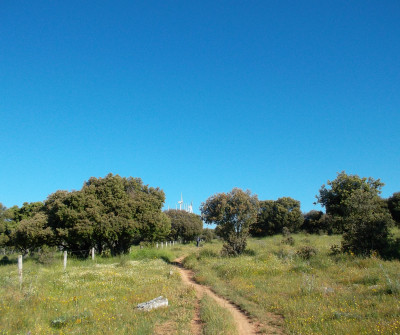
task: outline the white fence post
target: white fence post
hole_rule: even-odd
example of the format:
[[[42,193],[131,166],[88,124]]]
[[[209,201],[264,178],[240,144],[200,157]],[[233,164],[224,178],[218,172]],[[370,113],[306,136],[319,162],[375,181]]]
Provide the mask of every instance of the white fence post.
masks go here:
[[[91,252],[92,258],[92,260],[95,260],[95,248],[92,248]]]
[[[159,246],[158,242],[157,241],[156,246],[157,250]]]
[[[67,265],[67,251],[64,251],[64,263],[63,261],[64,270],[65,272]]]
[[[22,288],[22,283],[23,277],[21,276],[23,276],[22,272],[23,264],[23,260],[22,255],[18,255],[18,271],[19,275],[20,289]]]

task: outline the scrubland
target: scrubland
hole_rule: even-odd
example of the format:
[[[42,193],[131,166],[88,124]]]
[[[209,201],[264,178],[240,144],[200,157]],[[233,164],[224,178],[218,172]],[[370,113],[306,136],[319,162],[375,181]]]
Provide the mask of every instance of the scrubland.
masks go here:
[[[249,240],[248,247],[244,255],[233,258],[220,258],[221,243],[216,242],[206,245],[197,255],[193,254],[186,259],[185,266],[192,268],[196,272],[196,281],[210,286],[218,293],[233,301],[265,325],[272,322],[279,323],[288,334],[400,334],[400,264],[398,260],[386,261],[376,257],[362,258],[349,254],[332,255],[330,245],[340,244],[340,236],[323,236],[298,234],[293,236],[294,245],[281,243],[287,241],[281,236]],[[307,260],[303,253],[297,252],[307,246],[312,246],[318,252]],[[281,316],[281,318],[270,318],[270,312]]]
[[[185,266],[194,270],[196,281],[209,286],[216,292],[234,302],[267,328],[269,324],[275,323],[288,334],[400,334],[400,262],[396,260],[383,260],[378,257],[363,258],[348,254],[332,254],[330,245],[340,244],[340,236],[313,235],[297,234],[290,245],[282,236],[277,236],[250,240],[245,254],[238,257],[220,257],[222,242],[215,241],[198,248],[181,245],[166,249],[141,249],[134,247],[130,255],[119,257],[96,257],[95,261],[69,258],[67,269],[63,270],[61,254],[57,254],[50,264],[38,264],[36,257],[24,259],[23,282],[20,287],[16,259],[11,256],[9,264],[0,264],[0,334],[190,334],[190,324],[198,304],[204,334],[235,334],[233,322],[228,313],[207,296],[197,303],[194,289],[183,285],[178,272],[170,262],[179,256],[186,255]],[[137,304],[161,295],[169,299],[169,307],[146,312],[135,309]],[[297,252],[307,246],[315,248],[316,255]]]

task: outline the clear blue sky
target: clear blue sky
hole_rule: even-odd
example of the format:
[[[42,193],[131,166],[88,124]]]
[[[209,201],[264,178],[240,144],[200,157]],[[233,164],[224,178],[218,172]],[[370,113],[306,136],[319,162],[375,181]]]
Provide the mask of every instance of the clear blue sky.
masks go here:
[[[166,194],[166,206],[175,207],[182,191],[185,201],[193,201],[196,213],[201,203],[215,193],[228,192],[234,187],[249,189],[263,200],[289,196],[301,201],[303,211],[311,210],[320,186],[341,171],[380,179],[386,184],[382,194],[385,198],[400,190],[400,3],[396,1],[124,1],[33,1],[2,0],[0,4],[0,201],[7,207],[33,201],[42,201],[58,189],[79,189],[91,176],[102,177],[109,173],[142,178],[145,184],[162,188]]]

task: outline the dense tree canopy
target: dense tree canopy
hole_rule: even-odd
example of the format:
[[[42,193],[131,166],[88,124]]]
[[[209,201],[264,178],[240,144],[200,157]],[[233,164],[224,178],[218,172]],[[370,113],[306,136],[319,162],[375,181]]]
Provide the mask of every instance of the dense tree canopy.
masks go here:
[[[29,250],[32,251],[39,247],[44,245],[53,244],[53,233],[50,227],[47,226],[47,216],[45,212],[39,211],[32,216],[21,220],[15,229],[12,231],[11,238],[13,245],[16,248],[24,254],[28,253]]]
[[[1,214],[0,227],[0,246],[6,246],[8,245],[16,247],[25,254],[30,247],[30,238],[32,237],[33,231],[26,231],[27,236],[23,237],[25,228],[29,230],[29,221],[39,213],[44,211],[43,202],[33,202],[31,203],[25,202],[20,209],[17,205],[7,209],[1,205],[2,209],[0,210]],[[32,222],[36,222],[34,219]]]
[[[123,178],[117,175],[108,174],[105,178],[91,178],[83,186],[81,190],[72,192],[58,191],[49,196],[45,204],[49,217],[49,225],[55,233],[58,243],[71,250],[88,250],[95,245],[100,252],[104,249],[109,249],[113,255],[127,252],[131,244],[143,241],[153,241],[165,238],[170,233],[170,221],[161,210],[165,197],[164,193],[160,189],[149,187],[143,184],[139,178]]]
[[[325,206],[335,231],[343,234],[342,248],[346,251],[350,251],[358,254],[367,255],[374,251],[384,254],[388,247],[390,241],[389,228],[392,224],[392,220],[385,201],[379,197],[383,183],[370,177],[368,178],[361,178],[356,175],[348,175],[344,172],[340,172],[334,181],[328,183],[332,189],[328,189],[323,185],[317,198],[320,203]]]
[[[203,228],[203,223],[200,216],[193,213],[189,213],[182,210],[177,210],[171,209],[164,212],[170,218],[171,222],[171,229],[170,238],[177,240],[191,241],[202,234]]]
[[[211,196],[203,203],[200,208],[203,220],[208,224],[215,224],[219,227],[218,232],[221,237],[225,240],[224,250],[227,254],[236,255],[242,253],[245,249],[249,232],[250,226],[256,221],[258,209],[258,200],[256,195],[252,195],[250,191],[244,191],[238,188],[234,188],[230,193],[221,193]]]
[[[9,240],[8,234],[9,236],[8,226],[8,222],[6,212],[7,209],[6,208],[1,202],[0,205],[0,247],[2,247],[6,245]]]
[[[400,191],[385,201],[379,195],[384,184],[378,179],[360,177],[356,175],[348,175],[343,171],[337,175],[336,179],[322,186],[317,197],[318,202],[326,208],[326,214],[320,211],[311,211],[303,215],[300,209],[300,202],[289,197],[282,197],[275,201],[271,200],[258,201],[257,196],[237,188],[228,193],[219,193],[208,198],[201,206],[201,217],[184,211],[172,210],[161,212],[166,197],[162,190],[144,185],[140,178],[127,178],[109,174],[103,178],[90,178],[79,191],[57,191],[49,196],[45,202],[24,203],[22,207],[14,206],[7,210],[0,202],[0,247],[14,247],[25,253],[45,245],[56,246],[84,257],[93,246],[100,252],[108,249],[113,255],[127,252],[131,244],[166,240],[167,238],[191,240],[200,235],[210,240],[215,234],[224,239],[223,253],[237,255],[244,251],[249,233],[258,236],[272,235],[286,231],[295,232],[301,229],[311,233],[323,231],[343,234],[342,249],[360,254],[368,254],[373,250],[383,253],[390,241],[389,229],[394,219],[399,225],[400,219]],[[216,224],[216,229],[204,232],[202,219],[208,224]]]
[[[301,227],[301,229],[309,233],[313,234],[323,232],[330,232],[330,227],[328,223],[328,221],[325,214],[321,211],[312,210],[302,215],[304,216],[304,221]]]
[[[383,204],[382,199],[370,192],[367,192],[361,189],[356,189],[346,200],[346,212],[345,223],[342,246],[345,251],[350,251],[356,254],[367,255],[374,251],[384,254],[389,246],[389,228],[392,222],[390,214]]]
[[[332,221],[334,232],[341,233],[344,231],[344,218],[348,216],[348,212],[349,208],[347,200],[349,199],[356,190],[361,190],[366,193],[371,194],[371,196],[378,196],[381,192],[381,188],[385,185],[378,179],[376,180],[371,177],[367,178],[361,178],[357,175],[348,175],[343,171],[337,175],[336,179],[332,181],[328,180],[327,185],[330,186],[330,190],[323,184],[317,197],[317,201],[324,207],[326,208],[326,214],[329,215]]]
[[[389,210],[391,214],[393,219],[399,227],[400,225],[400,192],[395,192],[387,201]]]
[[[55,245],[81,256],[87,255],[90,248],[96,247],[99,252],[105,249],[110,250],[112,254],[119,254],[127,252],[131,244],[147,241],[163,240],[170,232],[170,219],[161,211],[165,198],[164,192],[158,188],[153,188],[143,184],[139,178],[126,178],[110,174],[103,178],[90,178],[79,191],[57,191],[49,196],[44,203],[39,202],[30,204],[26,203],[20,208],[15,206],[6,211],[14,225],[10,234],[5,234],[7,222],[2,219],[0,226],[0,241],[5,242],[23,251],[31,250],[43,245]],[[12,239],[6,242],[6,237]],[[4,207],[0,213],[4,212]]]
[[[216,229],[204,228],[203,227],[203,231],[201,237],[204,241],[209,242],[213,240],[213,239],[217,237],[215,230]]]
[[[252,226],[251,231],[252,235],[257,236],[264,236],[282,233],[283,228],[286,227],[290,232],[294,232],[298,230],[303,222],[302,214],[300,208],[300,202],[289,197],[282,197],[275,201],[271,200],[259,201],[259,207],[260,209],[258,214],[256,223]]]
[[[31,202],[33,203],[24,202],[22,206],[23,207],[14,206],[10,208],[7,211],[7,217],[15,223],[19,223],[21,221],[32,217],[42,210],[44,205],[43,202]]]

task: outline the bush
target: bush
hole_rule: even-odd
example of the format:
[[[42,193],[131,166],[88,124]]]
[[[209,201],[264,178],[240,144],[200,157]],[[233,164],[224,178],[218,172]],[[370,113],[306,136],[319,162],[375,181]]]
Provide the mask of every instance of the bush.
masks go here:
[[[317,249],[311,246],[302,246],[296,253],[296,255],[303,259],[309,260],[307,259],[309,259],[317,254]]]
[[[284,244],[285,244],[289,245],[294,246],[295,242],[294,238],[291,236],[289,236],[287,237],[283,239],[282,239],[281,243]]]
[[[285,262],[290,261],[292,261],[294,253],[291,251],[283,249],[279,249],[278,251],[274,253],[278,258]]]
[[[348,206],[349,214],[346,218],[345,231],[343,235],[342,248],[344,252],[351,252],[358,255],[369,256],[375,251],[382,255],[388,250],[390,241],[389,227],[391,226],[392,222],[391,216],[387,209],[382,206],[382,201],[379,197],[371,195],[362,191],[356,191],[349,199]]]
[[[285,237],[291,236],[290,235],[291,233],[288,227],[284,226],[286,227],[283,227],[282,231],[282,235]]]
[[[46,265],[51,264],[54,262],[54,253],[52,249],[46,245],[45,245],[41,247],[39,252],[38,253],[38,263]]]
[[[338,255],[338,254],[342,253],[342,250],[340,246],[336,244],[330,246],[330,255],[335,256],[333,255]]]
[[[247,236],[237,236],[233,234],[231,234],[227,239],[225,244],[224,244],[220,254],[223,256],[236,256],[244,252],[245,249],[247,244]]]
[[[204,228],[201,237],[205,242],[210,242],[215,238],[216,238],[215,230],[214,229]]]

